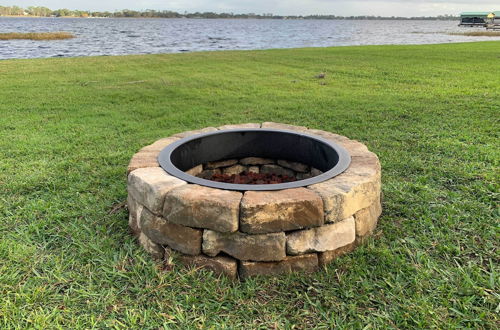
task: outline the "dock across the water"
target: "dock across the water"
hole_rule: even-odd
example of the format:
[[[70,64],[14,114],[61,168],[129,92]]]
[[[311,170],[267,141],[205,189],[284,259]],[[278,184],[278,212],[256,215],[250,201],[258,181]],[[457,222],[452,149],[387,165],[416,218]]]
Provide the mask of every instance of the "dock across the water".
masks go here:
[[[468,27],[484,27],[487,29],[500,29],[500,11],[495,11],[491,12],[464,12],[460,14],[461,20],[459,26]]]

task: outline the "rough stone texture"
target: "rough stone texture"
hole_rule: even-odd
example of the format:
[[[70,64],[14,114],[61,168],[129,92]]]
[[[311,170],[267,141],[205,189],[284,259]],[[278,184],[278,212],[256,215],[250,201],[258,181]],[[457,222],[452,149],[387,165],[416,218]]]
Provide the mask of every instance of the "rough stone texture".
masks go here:
[[[168,222],[164,219],[153,214],[144,208],[141,213],[140,219],[141,229],[144,234],[154,242],[159,244],[166,245],[173,249],[188,255],[197,255],[201,253],[202,234],[202,230],[199,230]]]
[[[206,169],[215,169],[223,167],[226,167],[234,165],[238,163],[238,160],[236,159],[229,159],[227,160],[218,161],[212,162],[208,162],[206,165]]]
[[[263,261],[280,261],[286,258],[285,249],[286,237],[284,232],[278,233],[254,235],[249,235],[238,232],[228,234],[205,229],[203,236],[203,241],[202,248],[204,253],[210,256],[215,256],[221,252],[224,252],[240,260]]]
[[[158,151],[141,151],[135,154],[134,154],[130,162],[129,163],[127,170],[127,175],[131,173],[133,171],[140,168],[158,167],[160,166],[157,159],[158,155]]]
[[[296,179],[298,180],[302,180],[307,179],[312,177],[313,176],[309,173],[297,173],[296,175]]]
[[[200,134],[205,133],[214,132],[218,130],[214,127],[208,127],[206,128],[205,128],[198,130],[187,131],[175,134],[173,137],[182,138],[183,138]]]
[[[181,263],[186,266],[204,269],[212,271],[218,275],[225,275],[232,279],[236,279],[238,275],[237,270],[237,261],[229,257],[222,256],[214,257],[208,257],[204,255],[190,256],[186,256],[184,255],[179,257]]]
[[[380,200],[376,200],[372,205],[357,212],[356,212],[354,216],[356,228],[356,235],[359,237],[364,237],[372,233],[376,227],[378,219],[381,214],[382,210]]]
[[[371,176],[380,175],[381,171],[381,165],[378,158],[374,153],[370,152],[366,152],[363,156],[355,156],[351,157],[351,162],[349,168],[343,173],[363,176]]]
[[[312,177],[317,176],[323,174],[323,172],[315,168],[311,168],[311,172],[310,173]]]
[[[368,153],[368,148],[363,144],[355,140],[352,140],[340,135],[320,130],[313,129],[309,129],[309,133],[317,135],[338,144],[342,146],[347,149],[352,156],[363,156],[367,151]]]
[[[297,172],[296,177],[298,180],[302,180],[310,178],[323,174],[323,172],[315,168],[311,168],[311,169],[309,172],[305,173],[298,173]]]
[[[170,191],[165,198],[163,213],[164,218],[170,222],[191,227],[212,229],[222,232],[233,232],[238,230],[239,214],[239,207],[242,196],[240,192],[217,189],[197,185],[189,184],[177,188]]]
[[[302,132],[306,132],[308,131],[307,127],[301,126],[296,126],[287,124],[271,122],[264,122],[261,127],[264,128],[277,129],[292,130]]]
[[[351,252],[355,249],[357,245],[356,242],[355,242],[344,246],[332,251],[327,251],[319,253],[318,252],[318,256],[319,266],[323,267],[330,263],[337,258],[341,256]]]
[[[281,166],[295,171],[304,173],[309,172],[310,169],[309,166],[298,162],[289,161],[285,160],[279,160],[278,159],[277,164]]]
[[[309,186],[308,188],[316,192],[322,197],[324,203],[326,222],[335,222],[348,217],[360,210],[369,206],[379,199],[381,186],[380,175],[364,176],[346,173],[342,173],[341,175],[320,183]]]
[[[155,243],[148,238],[144,233],[140,233],[138,239],[138,240],[140,244],[145,250],[147,252],[151,255],[156,259],[159,260],[163,259],[165,251],[165,249],[160,245]]]
[[[219,130],[232,129],[245,129],[260,128],[262,124],[258,123],[245,123],[243,124],[233,124],[225,125],[218,127]]]
[[[266,174],[266,173],[286,176],[293,177],[295,174],[292,170],[286,169],[278,165],[262,165],[260,169],[260,173],[262,173]]]
[[[168,138],[163,138],[154,142],[152,144],[142,148],[141,151],[159,152],[166,147],[172,143],[178,140],[179,140],[179,138],[173,137],[166,137]]]
[[[287,235],[287,254],[292,255],[297,255],[312,252],[318,252],[331,251],[354,242],[355,238],[355,225],[354,218],[350,217],[337,223],[326,225],[320,227],[293,232]]]
[[[260,171],[260,170],[259,166],[251,166],[248,168],[248,172],[253,173],[254,173],[258,174]]]
[[[127,206],[129,213],[129,226],[131,231],[134,235],[135,236],[139,236],[140,232],[141,233],[139,220],[141,212],[142,212],[143,206],[140,204],[129,194],[127,198]]]
[[[162,168],[156,167],[158,168],[144,168],[138,169],[130,173],[128,177],[128,190],[134,199],[147,208],[152,212],[156,214],[161,214],[166,193],[174,188],[187,184],[183,181],[166,173]]]
[[[240,263],[239,272],[241,278],[245,279],[249,277],[260,275],[265,276],[285,274],[293,272],[315,272],[318,268],[318,255],[314,253],[312,254],[308,254],[297,256],[288,256],[283,261],[275,262],[259,262],[243,261]]]
[[[185,173],[194,176],[198,176],[201,172],[202,174],[203,169],[203,165],[198,165],[186,171]]]
[[[296,188],[277,191],[246,191],[241,202],[240,221],[240,231],[255,234],[294,230],[311,227],[321,226],[324,222],[323,204],[320,196],[310,190],[303,188]]]
[[[337,143],[344,141],[347,141],[348,139],[347,137],[343,136],[333,133],[321,130],[313,129],[309,129],[308,132],[310,134],[317,135],[328,140],[330,140]]]
[[[237,175],[241,173],[242,172],[247,171],[247,167],[242,165],[237,164],[223,169],[223,173],[227,175]]]
[[[338,142],[340,145],[347,149],[352,157],[359,156],[363,156],[367,153],[369,152],[367,146],[358,141],[354,140],[346,139],[348,140],[343,140]]]
[[[260,165],[275,164],[275,160],[271,159],[255,157],[247,157],[239,160],[240,164],[245,165]]]
[[[214,174],[221,174],[221,170],[219,169],[213,169],[209,170],[204,170],[196,176],[205,179],[211,179]]]

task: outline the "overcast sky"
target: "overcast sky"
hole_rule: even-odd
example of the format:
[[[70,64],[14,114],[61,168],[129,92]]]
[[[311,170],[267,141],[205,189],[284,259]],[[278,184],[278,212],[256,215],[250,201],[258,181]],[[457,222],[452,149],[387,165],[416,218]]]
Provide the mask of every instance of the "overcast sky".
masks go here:
[[[220,12],[249,13],[271,13],[281,15],[319,14],[350,15],[413,16],[423,16],[445,14],[457,14],[463,11],[483,11],[500,10],[500,1],[464,0],[387,0],[383,1],[379,0],[172,0],[103,0],[22,0],[8,1],[0,0],[0,4],[5,6],[16,5],[23,7],[32,6],[45,6],[53,9],[64,8],[96,11],[101,10],[113,11],[123,9],[141,10],[145,9],[170,10],[181,12],[209,11]]]

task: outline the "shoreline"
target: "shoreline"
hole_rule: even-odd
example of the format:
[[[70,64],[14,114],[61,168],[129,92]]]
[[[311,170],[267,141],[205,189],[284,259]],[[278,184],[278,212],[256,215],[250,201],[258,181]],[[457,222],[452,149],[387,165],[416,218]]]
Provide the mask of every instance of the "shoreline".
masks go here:
[[[201,50],[168,52],[148,53],[122,54],[106,55],[107,54],[99,55],[60,56],[41,57],[21,58],[0,58],[0,62],[12,60],[32,60],[55,59],[71,59],[90,58],[113,57],[122,57],[151,56],[174,55],[208,53],[240,52],[255,52],[278,51],[303,50],[325,49],[346,48],[354,48],[358,49],[364,47],[368,48],[379,47],[415,47],[455,45],[461,44],[482,43],[488,44],[489,43],[496,43],[500,40],[500,36],[498,40],[488,40],[447,42],[419,44],[381,44],[359,45],[342,45],[319,47],[303,47],[281,48],[244,49]],[[11,41],[13,40],[0,40],[0,42]],[[491,39],[496,37],[487,37]]]

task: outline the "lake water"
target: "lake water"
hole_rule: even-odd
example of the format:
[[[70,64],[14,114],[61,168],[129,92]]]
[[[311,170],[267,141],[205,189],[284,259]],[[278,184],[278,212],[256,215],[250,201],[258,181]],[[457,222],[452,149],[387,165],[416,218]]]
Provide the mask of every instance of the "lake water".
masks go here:
[[[95,19],[61,18],[18,18],[0,17],[0,32],[33,32],[66,31],[75,34],[76,38],[67,40],[45,41],[18,40],[0,41],[0,59],[110,55],[168,53],[200,51],[259,49],[361,45],[404,44],[420,44],[500,40],[498,37],[471,37],[450,35],[447,33],[469,31],[474,29],[457,27],[457,21],[437,21],[315,20],[293,20],[221,19],[212,20],[204,19]]]

